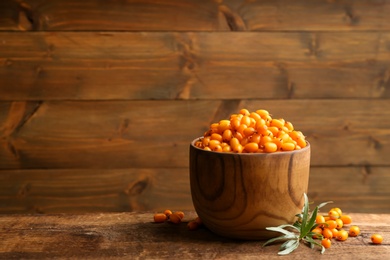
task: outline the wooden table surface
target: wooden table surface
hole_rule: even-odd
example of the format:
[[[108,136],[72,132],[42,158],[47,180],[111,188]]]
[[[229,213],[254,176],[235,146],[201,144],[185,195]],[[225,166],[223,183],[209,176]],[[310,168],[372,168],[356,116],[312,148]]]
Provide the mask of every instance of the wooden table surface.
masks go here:
[[[263,241],[240,241],[219,237],[205,228],[194,231],[188,231],[186,223],[196,217],[195,212],[186,212],[182,223],[177,225],[170,223],[153,223],[153,212],[141,213],[110,213],[88,214],[38,215],[0,215],[0,259],[50,259],[54,258],[79,259],[105,259],[109,258],[138,259],[289,259],[314,259],[318,258],[333,259],[390,259],[390,215],[380,214],[351,214],[354,224],[359,226],[361,230],[361,235],[343,242],[334,241],[331,248],[326,250],[325,254],[321,255],[318,248],[312,249],[302,244],[298,249],[289,255],[283,257],[277,255],[279,245],[274,245],[262,247]],[[373,233],[381,233],[384,238],[382,245],[372,245],[369,236]]]

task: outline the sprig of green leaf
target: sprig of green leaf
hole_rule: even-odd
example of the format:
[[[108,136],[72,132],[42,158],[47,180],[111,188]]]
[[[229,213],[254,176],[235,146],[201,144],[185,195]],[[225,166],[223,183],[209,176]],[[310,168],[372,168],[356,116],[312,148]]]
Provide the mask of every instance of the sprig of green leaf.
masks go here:
[[[331,202],[331,201],[322,203],[315,207],[315,209],[310,213],[309,206],[309,202],[306,193],[304,193],[304,205],[301,213],[297,214],[298,219],[293,225],[287,224],[281,225],[277,227],[266,227],[267,230],[281,233],[284,235],[270,239],[263,244],[263,246],[268,245],[277,241],[284,241],[279,250],[278,255],[286,255],[294,251],[299,246],[301,241],[307,244],[312,248],[315,246],[319,246],[321,249],[321,254],[325,253],[325,248],[318,242],[313,238],[314,235],[320,238],[320,235],[311,231],[317,227],[316,220],[317,214],[320,208]]]

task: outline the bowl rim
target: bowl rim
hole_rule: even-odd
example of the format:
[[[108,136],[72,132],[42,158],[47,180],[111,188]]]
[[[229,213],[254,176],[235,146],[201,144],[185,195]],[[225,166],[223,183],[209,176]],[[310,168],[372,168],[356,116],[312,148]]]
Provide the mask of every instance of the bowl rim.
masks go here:
[[[303,152],[307,150],[310,150],[310,142],[309,142],[306,140],[305,140],[307,144],[305,147],[298,150],[286,151],[280,151],[269,153],[244,153],[226,152],[210,151],[199,148],[194,145],[196,141],[197,141],[204,137],[203,136],[199,137],[198,137],[191,141],[190,145],[191,147],[204,152],[208,153],[224,155],[229,156],[233,155],[246,156],[270,156],[275,155],[273,156],[278,156],[282,154],[287,154],[285,155]]]

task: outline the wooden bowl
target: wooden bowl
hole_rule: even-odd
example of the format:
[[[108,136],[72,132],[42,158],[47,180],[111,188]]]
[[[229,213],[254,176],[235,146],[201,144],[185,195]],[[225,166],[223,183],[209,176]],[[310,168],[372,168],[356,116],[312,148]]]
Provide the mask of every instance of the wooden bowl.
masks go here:
[[[281,234],[265,230],[266,227],[272,227],[287,223],[292,224],[296,219],[295,215],[301,212],[304,202],[303,194],[307,192],[308,188],[310,161],[310,143],[304,149],[287,152],[263,153],[231,153],[211,152],[195,147],[196,138],[190,145],[190,180],[191,192],[194,208],[206,227],[216,234],[226,237],[251,240],[265,239]]]

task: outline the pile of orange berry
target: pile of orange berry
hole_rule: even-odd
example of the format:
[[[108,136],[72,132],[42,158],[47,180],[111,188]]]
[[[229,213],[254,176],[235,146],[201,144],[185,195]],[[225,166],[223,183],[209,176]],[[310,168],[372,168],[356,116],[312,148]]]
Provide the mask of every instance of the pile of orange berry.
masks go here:
[[[349,225],[352,223],[352,219],[350,215],[343,214],[341,208],[333,208],[329,210],[327,215],[318,214],[316,218],[316,222],[317,226],[311,231],[314,233],[313,238],[321,239],[321,244],[326,248],[331,247],[332,239],[333,238],[338,241],[344,241],[348,239],[348,237],[357,237],[360,233],[360,228],[355,225]],[[374,234],[370,237],[373,244],[381,244],[383,240],[382,236],[378,234]]]
[[[167,209],[165,211],[161,213],[157,213],[153,215],[154,222],[159,223],[169,222],[175,224],[180,224],[182,221],[184,217],[184,212],[180,211],[178,211],[172,212],[171,210]],[[196,217],[195,219],[188,222],[187,226],[189,230],[195,230],[202,226],[202,222],[199,217]]]
[[[195,146],[202,149],[211,151],[222,152],[249,153],[270,153],[280,151],[291,151],[300,149],[306,147],[307,143],[302,132],[295,130],[292,123],[284,120],[283,118],[273,118],[268,111],[263,109],[251,112],[244,108],[237,114],[232,114],[229,119],[224,120],[211,124],[209,130],[204,133],[203,137],[195,142]]]

